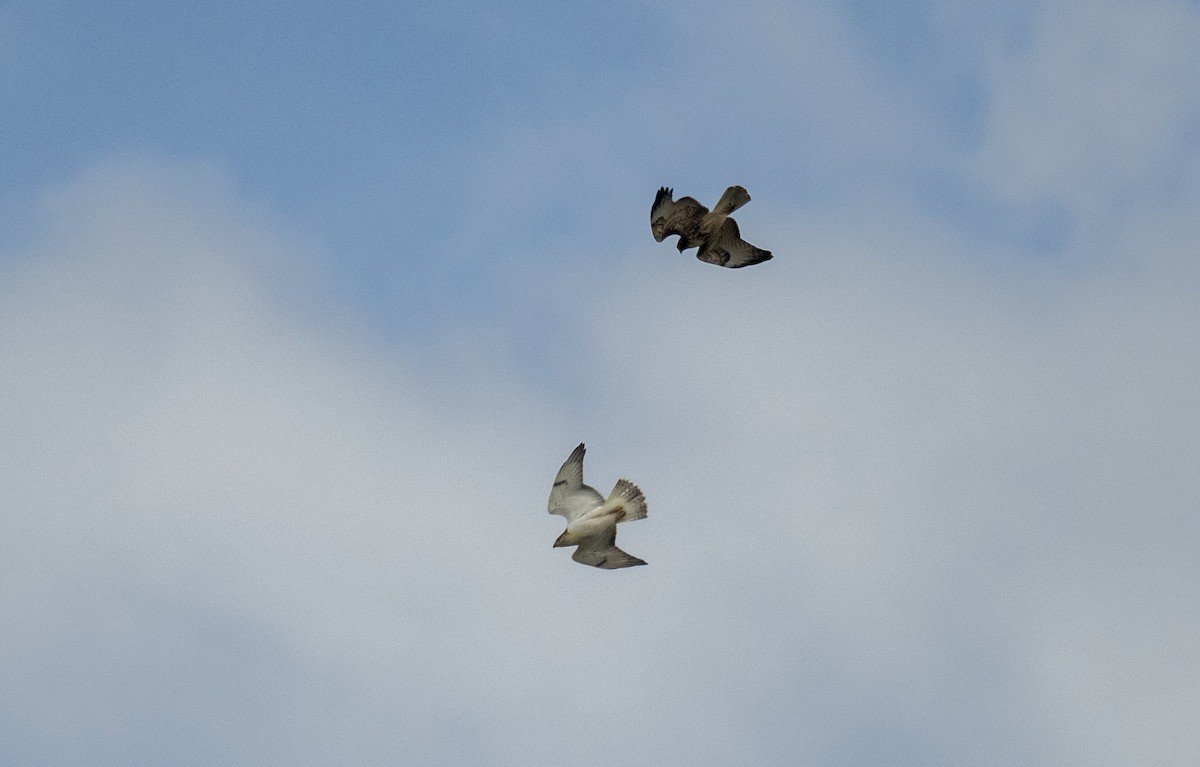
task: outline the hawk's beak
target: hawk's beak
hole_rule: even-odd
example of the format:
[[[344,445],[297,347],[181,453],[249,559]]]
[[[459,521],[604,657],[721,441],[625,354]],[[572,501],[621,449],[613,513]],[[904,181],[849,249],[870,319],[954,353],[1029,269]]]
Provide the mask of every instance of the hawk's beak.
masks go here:
[[[563,540],[566,536],[566,531],[560,535],[553,545],[553,547],[562,547],[570,545]]]

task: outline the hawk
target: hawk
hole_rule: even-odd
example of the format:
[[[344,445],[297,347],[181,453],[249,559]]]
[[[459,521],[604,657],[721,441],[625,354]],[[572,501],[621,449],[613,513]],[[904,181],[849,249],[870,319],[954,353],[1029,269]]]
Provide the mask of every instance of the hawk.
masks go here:
[[[739,268],[760,263],[773,258],[770,252],[756,247],[741,239],[737,224],[730,214],[751,200],[747,191],[742,186],[729,186],[711,212],[696,200],[686,196],[676,201],[672,199],[673,189],[663,187],[659,189],[651,210],[651,229],[656,241],[662,242],[667,235],[679,235],[677,247],[681,253],[687,248],[698,247],[697,259],[705,262],[730,268]]]
[[[625,479],[619,479],[606,500],[595,489],[583,483],[583,463],[585,447],[582,442],[565,461],[554,480],[548,504],[549,513],[566,517],[567,527],[554,543],[554,547],[577,546],[572,558],[577,562],[603,569],[615,569],[646,564],[646,562],[623,551],[615,546],[616,524],[625,521],[634,521],[647,518],[647,506],[643,493],[637,486]]]

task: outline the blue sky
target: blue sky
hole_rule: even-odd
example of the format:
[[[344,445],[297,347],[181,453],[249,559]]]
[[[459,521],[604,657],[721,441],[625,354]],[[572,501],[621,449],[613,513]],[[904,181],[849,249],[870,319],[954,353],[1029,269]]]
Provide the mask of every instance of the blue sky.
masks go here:
[[[616,757],[636,764],[1185,765],[1200,759],[1200,572],[1199,304],[1200,270],[1200,5],[1114,3],[696,3],[368,5],[0,2],[0,481],[0,762],[16,764],[603,764]],[[615,573],[580,567],[551,545],[562,524],[543,510],[555,470],[579,440],[588,443],[586,479],[604,492],[625,476],[646,491],[650,518],[621,530],[622,546],[651,564]],[[647,213],[660,184],[710,203],[735,182],[754,197],[737,215],[744,236],[777,257],[750,270],[718,270],[651,239]]]

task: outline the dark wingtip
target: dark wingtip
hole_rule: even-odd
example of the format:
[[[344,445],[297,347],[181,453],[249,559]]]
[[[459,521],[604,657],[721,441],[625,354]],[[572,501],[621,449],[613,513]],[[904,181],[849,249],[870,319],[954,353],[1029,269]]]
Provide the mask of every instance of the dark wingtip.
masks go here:
[[[658,191],[652,207],[652,209],[657,208],[665,198],[670,199],[673,193],[673,189],[663,186]]]
[[[774,255],[769,251],[760,251],[760,252],[755,259],[728,268],[742,268],[759,264],[772,259]]]

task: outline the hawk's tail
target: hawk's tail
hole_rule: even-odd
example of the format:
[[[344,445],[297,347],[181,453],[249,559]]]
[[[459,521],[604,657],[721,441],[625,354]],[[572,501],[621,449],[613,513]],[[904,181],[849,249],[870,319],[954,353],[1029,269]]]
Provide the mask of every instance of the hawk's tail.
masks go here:
[[[714,208],[713,212],[720,215],[728,215],[750,201],[750,196],[744,187],[735,185],[728,187]]]
[[[646,501],[642,492],[637,486],[625,479],[619,479],[610,494],[606,503],[613,506],[618,517],[616,521],[634,521],[646,518],[648,511]]]

